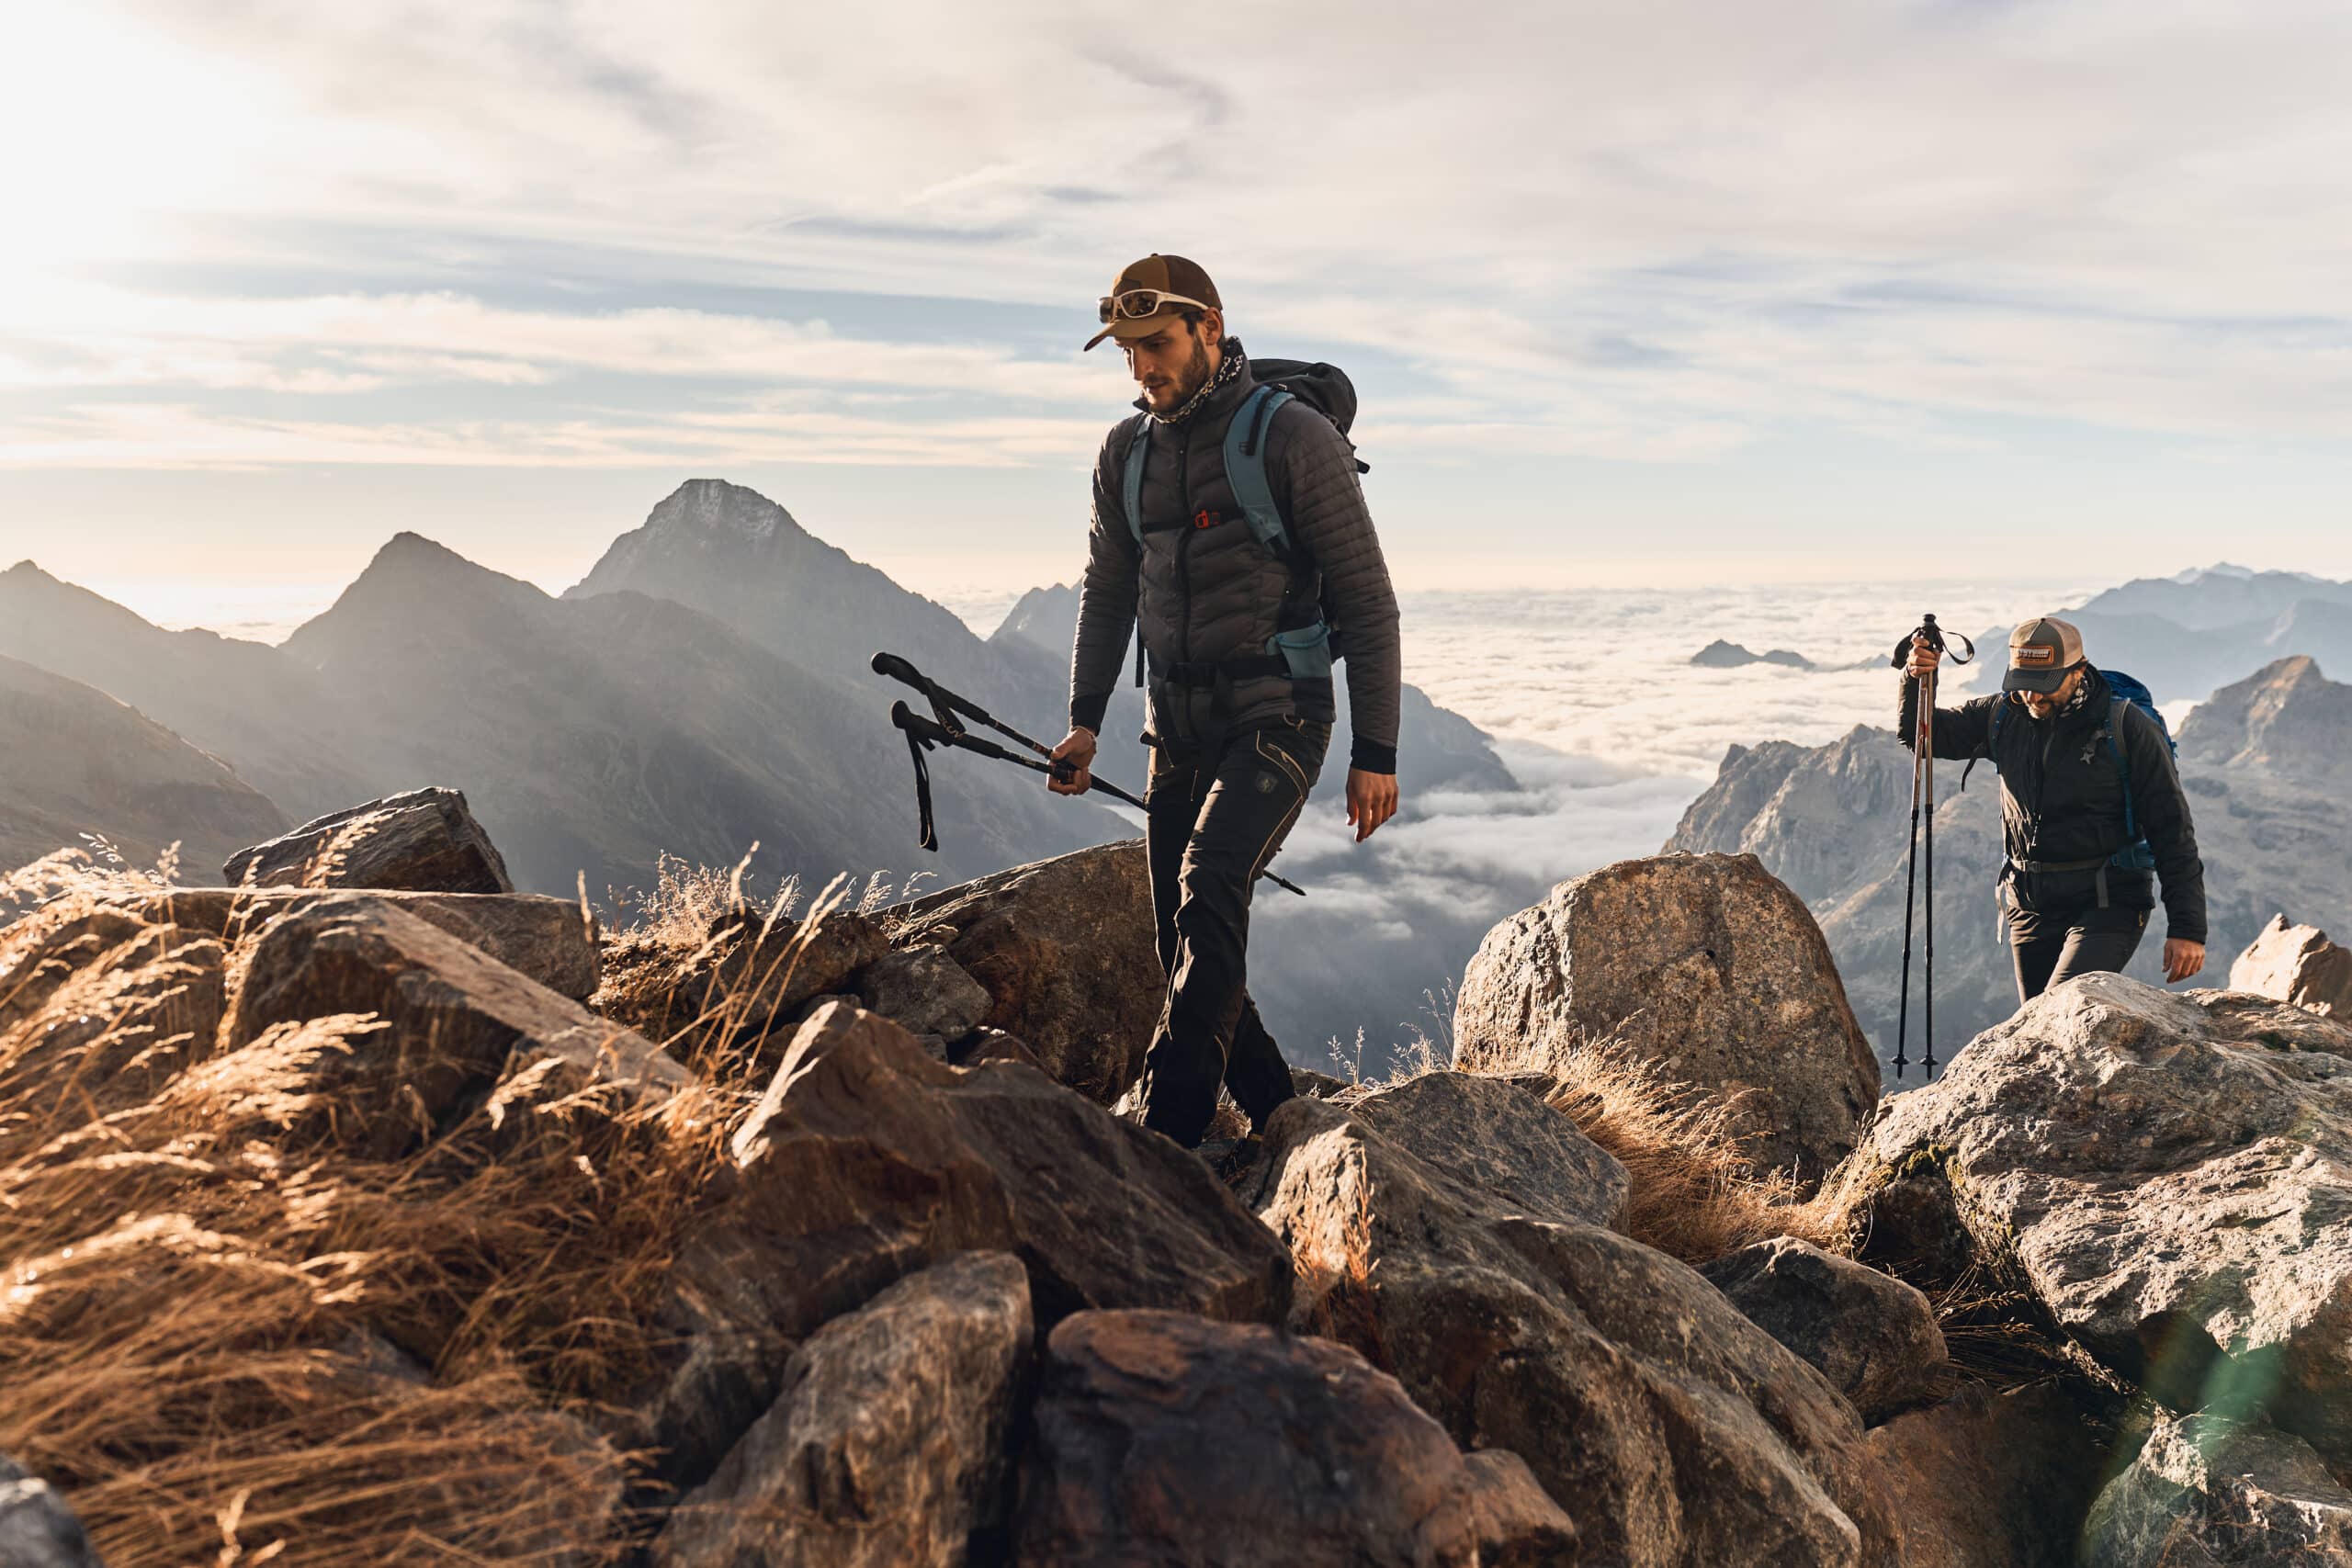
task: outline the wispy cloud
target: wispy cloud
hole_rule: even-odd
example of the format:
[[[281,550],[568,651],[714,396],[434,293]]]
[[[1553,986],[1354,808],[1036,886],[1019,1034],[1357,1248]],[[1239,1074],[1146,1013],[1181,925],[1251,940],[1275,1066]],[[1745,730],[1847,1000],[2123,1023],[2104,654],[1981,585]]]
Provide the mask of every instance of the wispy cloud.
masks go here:
[[[493,462],[484,441],[513,442],[515,460],[593,463],[718,452],[860,463],[1066,463],[1090,447],[1112,373],[1074,353],[1086,301],[1125,254],[1180,243],[1213,258],[1244,331],[1360,353],[1387,369],[1366,431],[1409,462],[1523,456],[1702,463],[1792,423],[1933,446],[1983,415],[2231,442],[2352,435],[2352,335],[2341,290],[2352,246],[2338,195],[2352,137],[2352,13],[2312,0],[2221,8],[2177,0],[2063,0],[2030,6],[1813,0],[1792,6],[1483,6],[1286,5],[1197,13],[1196,46],[1076,4],[811,9],[755,5],[120,2],[25,20],[0,75],[0,133],[51,150],[0,179],[24,243],[0,273],[0,387],[71,397],[0,405],[0,463]],[[879,398],[829,426],[759,400],[776,387]],[[892,320],[910,299],[961,305],[966,331]],[[806,303],[817,294],[873,301],[859,322]]]

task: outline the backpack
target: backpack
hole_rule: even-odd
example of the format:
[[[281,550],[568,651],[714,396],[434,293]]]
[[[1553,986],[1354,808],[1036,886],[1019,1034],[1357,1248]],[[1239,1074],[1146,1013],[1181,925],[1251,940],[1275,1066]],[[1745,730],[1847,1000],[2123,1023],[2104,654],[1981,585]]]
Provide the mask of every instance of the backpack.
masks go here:
[[[2109,716],[2096,737],[2105,746],[2117,769],[2124,804],[2126,843],[2109,858],[2109,863],[2119,869],[2139,872],[2154,871],[2155,863],[2153,848],[2137,828],[2128,761],[2118,736],[2125,707],[2138,707],[2154,722],[2176,762],[2178,745],[2147,686],[2133,676],[2102,667],[2099,671],[2108,682],[2113,701]],[[1989,717],[1985,756],[1992,758],[1997,773],[1997,740],[2003,717],[2011,705],[2006,700],[1996,703]]]
[[[1265,434],[1275,412],[1286,402],[1298,400],[1323,414],[1346,437],[1358,408],[1356,394],[1345,373],[1328,364],[1261,359],[1250,367],[1259,383],[1232,416],[1224,443],[1225,472],[1252,536],[1279,561],[1294,563],[1288,525],[1272,495],[1263,452]],[[1334,630],[1319,609],[1316,620],[1307,626],[1278,631],[1265,644],[1265,655],[1279,660],[1293,679],[1330,679],[1334,661],[1342,655],[1333,646]],[[1141,498],[1151,415],[1138,414],[1122,475],[1122,507],[1139,548],[1143,545]],[[1140,624],[1137,628],[1137,684],[1142,683],[1143,652]],[[1357,460],[1358,473],[1369,472],[1369,465]]]

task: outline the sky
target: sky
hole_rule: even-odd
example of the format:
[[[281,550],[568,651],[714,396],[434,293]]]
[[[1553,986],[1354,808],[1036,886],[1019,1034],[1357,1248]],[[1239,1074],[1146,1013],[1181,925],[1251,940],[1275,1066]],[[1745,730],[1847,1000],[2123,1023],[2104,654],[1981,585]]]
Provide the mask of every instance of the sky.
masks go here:
[[[761,488],[816,533],[939,596],[1070,577],[1079,563],[1091,456],[1132,391],[1110,350],[1081,354],[1098,296],[1126,260],[1159,249],[1203,262],[1252,352],[1338,363],[1358,381],[1366,485],[1400,585],[1430,589],[1984,576],[1988,555],[2035,577],[2110,580],[2226,559],[2352,577],[2352,7],[2295,0],[1970,0],[1185,6],[1164,19],[1110,6],[467,0],[23,4],[0,6],[0,563],[24,557],[142,605],[300,598],[350,578],[394,531],[413,527],[490,566],[560,589],[683,479],[716,475]]]

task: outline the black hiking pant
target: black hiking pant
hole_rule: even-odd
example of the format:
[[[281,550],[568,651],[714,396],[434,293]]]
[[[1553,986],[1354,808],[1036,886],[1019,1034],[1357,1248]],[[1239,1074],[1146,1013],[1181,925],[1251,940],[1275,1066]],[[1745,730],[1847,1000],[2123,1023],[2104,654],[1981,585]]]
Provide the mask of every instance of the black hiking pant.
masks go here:
[[[2134,953],[2151,917],[2152,910],[2111,905],[2105,908],[2089,904],[2053,910],[2037,910],[2013,907],[2006,911],[2015,975],[2021,1005],[2076,976],[2092,972],[2120,972]]]
[[[1220,1084],[1227,1087],[1256,1129],[1294,1091],[1289,1068],[1247,994],[1247,928],[1254,880],[1296,821],[1325,758],[1331,725],[1285,720],[1269,728],[1229,735],[1217,746],[1183,752],[1157,746],[1146,796],[1148,856],[1159,959],[1167,980],[1164,1002],[1145,1062],[1145,1123],[1188,1147],[1198,1146],[1215,1113]]]

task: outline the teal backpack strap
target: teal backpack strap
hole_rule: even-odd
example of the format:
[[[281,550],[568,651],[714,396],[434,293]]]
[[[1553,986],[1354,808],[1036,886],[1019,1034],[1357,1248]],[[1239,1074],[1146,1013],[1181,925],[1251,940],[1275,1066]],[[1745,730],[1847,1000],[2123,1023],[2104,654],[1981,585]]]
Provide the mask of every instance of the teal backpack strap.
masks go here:
[[[2136,828],[2136,815],[2132,795],[2130,769],[2123,749],[2120,730],[2125,716],[2125,709],[2131,705],[2127,699],[2115,699],[2103,736],[2116,766],[2123,800],[2127,845],[2135,844],[2140,837]]]
[[[1139,547],[1143,541],[1143,526],[1140,510],[1145,465],[1148,450],[1150,416],[1142,413],[1137,416],[1134,436],[1130,443],[1124,468],[1122,492],[1122,505],[1127,525]]]
[[[1226,476],[1253,535],[1275,557],[1287,560],[1290,555],[1288,531],[1272,492],[1264,453],[1266,432],[1276,411],[1295,395],[1273,386],[1259,386],[1249,396],[1228,423],[1224,449]]]

